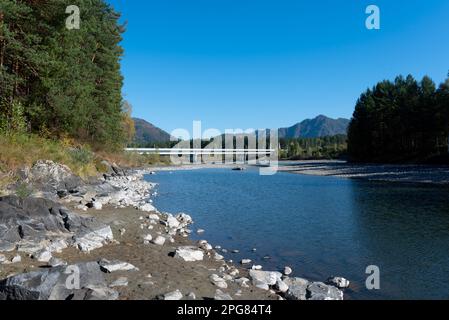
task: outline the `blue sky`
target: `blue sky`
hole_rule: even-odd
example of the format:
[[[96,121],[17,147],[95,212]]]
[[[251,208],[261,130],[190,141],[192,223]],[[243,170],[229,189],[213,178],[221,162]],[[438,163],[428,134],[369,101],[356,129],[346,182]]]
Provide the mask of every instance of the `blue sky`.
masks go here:
[[[216,128],[220,130],[235,128],[274,128],[292,125],[297,122],[322,114],[332,117],[351,117],[356,100],[362,91],[383,79],[394,79],[395,75],[412,73],[417,79],[427,74],[439,83],[445,79],[449,69],[449,0],[371,0],[327,0],[323,1],[277,0],[109,0],[128,23],[122,46],[126,49],[121,69],[125,78],[124,96],[134,107],[134,116],[143,118],[168,131],[178,128],[192,129],[192,121],[201,119],[203,128]],[[379,5],[381,12],[381,30],[375,31],[365,29],[365,8],[370,4]]]

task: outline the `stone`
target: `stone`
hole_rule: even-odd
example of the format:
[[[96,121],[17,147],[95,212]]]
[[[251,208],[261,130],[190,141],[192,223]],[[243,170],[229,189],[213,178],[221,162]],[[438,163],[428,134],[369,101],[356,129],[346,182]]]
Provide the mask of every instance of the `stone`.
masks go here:
[[[308,280],[301,278],[286,278],[282,281],[288,286],[288,290],[286,293],[285,298],[288,300],[306,300],[307,298],[307,289],[310,283]]]
[[[23,260],[22,259],[20,255],[18,255],[14,256],[11,260],[10,259],[11,263],[15,264],[13,263],[19,263]]]
[[[251,280],[245,277],[241,277],[241,278],[236,279],[233,281],[242,287],[247,288],[250,286],[248,284],[250,281]]]
[[[123,229],[119,229],[119,232],[122,237],[126,232],[126,229],[122,228]]]
[[[143,239],[145,244],[150,243],[153,239],[152,235],[150,234],[146,234],[148,235],[145,235]]]
[[[344,296],[343,297],[343,292],[337,288],[336,287],[327,285],[321,282],[314,282],[307,287],[308,299],[311,300],[343,300]]]
[[[211,245],[205,240],[200,240],[198,243],[200,248],[206,251],[209,251],[213,249],[212,245]]]
[[[250,270],[249,273],[251,279],[253,283],[253,285],[262,289],[268,290],[269,285],[270,286],[275,285],[278,279],[281,279],[282,275],[281,273],[277,272],[270,271],[266,271]]]
[[[68,263],[58,258],[53,257],[48,261],[48,265],[52,267],[64,266],[68,265],[66,264]]]
[[[186,299],[192,300],[196,300],[196,296],[194,292],[190,292],[186,297],[188,298]]]
[[[214,254],[214,259],[218,261],[224,260],[224,256],[221,255],[217,253]]]
[[[94,203],[93,201],[93,209],[98,210],[102,210],[103,206],[104,205],[100,202],[95,201]]]
[[[292,274],[293,272],[293,271],[290,267],[286,266],[284,269],[283,274],[286,276],[288,276]]]
[[[180,226],[180,222],[173,216],[172,215],[168,215],[167,220],[167,226],[172,229],[176,229]]]
[[[217,275],[218,274],[212,274],[209,279],[210,279],[213,284],[218,287],[222,289],[226,289],[228,286],[225,280]]]
[[[146,203],[144,204],[137,207],[137,208],[139,211],[148,212],[157,212],[156,208],[152,205],[150,203]]]
[[[78,300],[101,299],[107,300],[119,298],[116,292],[108,290],[102,273],[97,262],[87,262],[65,267],[61,266],[53,268],[44,269],[28,273],[16,275],[0,281],[0,300]],[[67,285],[75,273],[79,275],[79,287],[69,288]]]
[[[175,290],[175,291],[164,294],[162,298],[164,300],[181,300],[183,297],[183,295],[180,290]]]
[[[332,277],[327,280],[328,284],[335,286],[340,289],[344,289],[349,287],[350,285],[350,281],[342,277]]]
[[[113,241],[113,234],[110,226],[102,226],[97,229],[93,230],[84,231],[84,234],[80,235],[74,237],[74,243],[81,251],[85,252],[89,252],[96,249],[103,247],[103,245],[109,242]]]
[[[156,214],[150,214],[149,216],[148,214],[148,219],[153,220],[160,220],[160,217]]]
[[[0,264],[1,264],[7,261],[7,259],[5,255],[1,254],[0,255]]]
[[[274,287],[276,290],[282,293],[283,293],[287,292],[289,288],[287,284],[283,281],[281,279],[277,279],[276,283]]]
[[[253,261],[250,259],[245,259],[241,260],[241,262],[242,265],[249,264]]]
[[[260,265],[254,265],[250,268],[253,270],[261,270],[264,268]]]
[[[202,261],[204,257],[203,251],[202,251],[195,247],[189,246],[184,246],[176,249],[174,257],[180,259],[181,259],[187,262]]]
[[[52,255],[50,251],[46,250],[41,250],[43,251],[40,251],[31,257],[34,259],[40,262],[46,262],[46,263],[50,261],[52,257]]]
[[[203,229],[197,229],[196,233],[197,231],[197,234],[201,234],[205,232],[205,230]]]
[[[157,236],[152,242],[153,244],[163,246],[166,240],[166,238],[161,236]]]
[[[125,277],[120,277],[112,283],[111,283],[109,287],[113,288],[116,287],[123,287],[128,286],[128,279]]]
[[[229,301],[234,299],[229,295],[230,294],[225,293],[219,289],[217,289],[214,296],[214,300],[220,300]]]
[[[103,272],[110,273],[118,271],[137,271],[140,270],[133,265],[129,263],[116,260],[110,261],[105,259],[101,259],[98,263],[100,267]]]

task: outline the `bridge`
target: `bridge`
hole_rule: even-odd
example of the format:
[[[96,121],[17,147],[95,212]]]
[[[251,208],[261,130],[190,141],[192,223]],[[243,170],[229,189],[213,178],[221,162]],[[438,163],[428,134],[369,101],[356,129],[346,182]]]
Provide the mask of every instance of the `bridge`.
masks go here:
[[[129,152],[133,152],[141,154],[155,154],[169,156],[176,156],[180,157],[185,156],[190,156],[193,158],[193,162],[197,162],[198,158],[204,156],[210,156],[214,157],[219,156],[232,156],[232,157],[236,156],[236,159],[240,159],[244,161],[248,161],[251,155],[252,159],[269,157],[276,153],[277,149],[225,149],[203,148],[126,148],[125,151]]]

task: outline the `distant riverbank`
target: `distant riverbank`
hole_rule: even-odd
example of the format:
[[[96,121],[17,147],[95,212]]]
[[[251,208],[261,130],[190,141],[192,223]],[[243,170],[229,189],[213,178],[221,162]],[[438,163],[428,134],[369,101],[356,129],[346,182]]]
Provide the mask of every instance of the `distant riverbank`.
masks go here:
[[[354,164],[343,161],[332,160],[330,161],[286,161],[280,162],[279,171],[299,174],[323,176],[333,176],[342,178],[359,179],[374,181],[399,182],[404,183],[417,183],[430,184],[449,185],[449,166],[419,165],[359,164]]]

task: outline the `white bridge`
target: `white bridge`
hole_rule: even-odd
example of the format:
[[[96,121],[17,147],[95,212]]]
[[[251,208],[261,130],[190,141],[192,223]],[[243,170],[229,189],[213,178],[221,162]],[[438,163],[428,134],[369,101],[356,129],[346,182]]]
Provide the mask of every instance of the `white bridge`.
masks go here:
[[[248,155],[269,156],[277,151],[274,149],[224,149],[202,148],[143,148],[126,148],[125,151],[131,152],[135,152],[141,154],[148,154],[171,155],[178,155],[180,156],[187,155]]]
[[[138,153],[141,154],[155,154],[164,156],[179,157],[189,157],[186,161],[195,163],[204,160],[205,156],[210,161],[217,161],[221,162],[224,160],[230,162],[234,162],[234,156],[235,158],[235,162],[240,163],[253,161],[258,159],[260,160],[270,158],[274,156],[277,160],[276,149],[225,149],[203,148],[126,148],[125,151]]]

